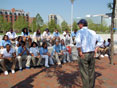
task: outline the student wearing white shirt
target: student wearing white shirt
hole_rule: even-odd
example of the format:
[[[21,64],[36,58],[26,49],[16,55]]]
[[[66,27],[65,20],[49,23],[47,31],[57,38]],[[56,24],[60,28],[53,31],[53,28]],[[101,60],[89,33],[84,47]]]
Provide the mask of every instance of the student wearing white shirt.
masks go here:
[[[8,36],[12,43],[14,43],[14,42],[17,37],[16,33],[12,30],[14,29],[10,29],[10,31],[5,34]]]
[[[71,39],[72,39],[67,29],[66,29],[63,34],[64,38],[63,37],[65,44],[66,45],[67,45],[71,43]]]
[[[2,63],[1,64],[3,68],[4,74],[7,75],[8,75],[8,70],[7,72],[6,63],[7,65],[6,61],[8,61],[12,62],[12,66],[11,71],[13,73],[15,73],[16,60],[16,56],[15,49],[14,51],[12,47],[11,49],[11,45],[7,44],[5,49],[1,52],[1,57],[0,58],[2,59]]]
[[[46,41],[51,40],[51,36],[48,28],[46,28],[45,31],[44,31],[42,36],[44,37],[42,38],[48,40]]]
[[[39,28],[35,33],[34,31],[33,38],[34,42],[38,42],[36,43],[40,45],[41,39],[41,32]]]
[[[42,59],[40,55],[38,46],[36,42],[34,42],[31,44],[30,53],[32,57],[32,61],[34,66],[34,68],[38,65],[39,65]],[[36,59],[38,59],[38,63],[36,65]]]

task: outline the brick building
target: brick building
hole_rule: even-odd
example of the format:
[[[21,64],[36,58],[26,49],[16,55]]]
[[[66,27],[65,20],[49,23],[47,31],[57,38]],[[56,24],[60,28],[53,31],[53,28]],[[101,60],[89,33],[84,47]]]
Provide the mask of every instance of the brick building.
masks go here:
[[[0,15],[2,15],[4,20],[5,19],[8,21],[6,22],[11,22],[13,24],[18,18],[18,16],[24,16],[25,19],[28,23],[29,21],[29,13],[26,13],[22,10],[15,10],[15,8],[13,8],[10,10],[0,9]]]

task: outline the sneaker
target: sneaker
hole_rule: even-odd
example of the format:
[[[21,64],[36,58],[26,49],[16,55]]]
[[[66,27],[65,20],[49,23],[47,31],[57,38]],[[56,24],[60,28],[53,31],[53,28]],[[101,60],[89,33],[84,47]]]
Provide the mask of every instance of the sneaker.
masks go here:
[[[63,61],[63,63],[66,63],[66,61]]]
[[[30,69],[30,67],[26,67],[26,69]]]
[[[16,73],[15,72],[15,70],[11,70],[12,74]]]
[[[45,66],[45,67],[49,68],[49,65]]]
[[[22,71],[23,70],[21,66],[19,69],[19,71]]]
[[[62,64],[60,63],[58,63],[58,66]]]
[[[108,54],[105,54],[106,57],[108,57]]]
[[[4,75],[8,75],[8,71],[4,71]]]
[[[101,58],[104,58],[104,55],[100,55]]]

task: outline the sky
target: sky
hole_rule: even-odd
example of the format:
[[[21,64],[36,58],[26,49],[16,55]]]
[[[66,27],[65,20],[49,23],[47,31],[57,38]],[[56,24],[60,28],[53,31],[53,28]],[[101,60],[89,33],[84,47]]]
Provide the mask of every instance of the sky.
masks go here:
[[[26,12],[29,12],[30,17],[35,17],[38,12],[44,20],[44,22],[48,22],[48,15],[50,14],[54,14],[62,16],[62,18],[70,24],[71,8],[71,4],[70,0],[0,0],[0,9],[7,9],[9,10],[13,8],[18,9],[22,9]],[[75,0],[74,3],[74,13],[73,18],[80,17],[84,17],[88,14],[93,15],[99,14],[103,14],[111,12],[107,7],[107,4],[110,2],[112,2],[112,0]]]

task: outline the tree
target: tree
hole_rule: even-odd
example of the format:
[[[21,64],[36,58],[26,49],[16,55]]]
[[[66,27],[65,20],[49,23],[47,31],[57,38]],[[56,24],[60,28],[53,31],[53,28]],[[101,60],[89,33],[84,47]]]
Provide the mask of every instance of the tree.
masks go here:
[[[52,21],[48,22],[48,27],[50,30],[50,32],[53,32],[56,28],[57,25],[56,24],[55,20],[50,20]]]
[[[9,22],[5,19],[4,19],[2,15],[0,15],[0,31],[5,33],[7,31],[11,28],[12,28],[12,26],[11,22]]]
[[[18,17],[15,23],[14,24],[14,28],[19,31],[20,31],[24,28],[28,28],[28,23],[25,18],[24,16],[18,16]]]
[[[39,13],[36,15],[36,22],[37,28],[40,28],[44,23],[42,18]]]
[[[43,24],[43,25],[40,30],[41,30],[42,33],[47,27],[48,29],[48,25],[47,24]]]
[[[69,29],[68,25],[66,21],[63,21],[61,24],[62,31],[65,31],[66,29],[70,30]]]
[[[114,44],[113,33],[114,33],[113,29],[115,26],[115,22],[116,24],[115,19],[115,15],[117,15],[116,8],[117,10],[116,6],[117,8],[117,1],[116,3],[117,0],[113,0],[113,4],[112,13],[112,20],[111,24],[112,22],[111,27],[111,52],[110,59],[110,63],[113,64],[113,60],[114,56],[113,57],[114,53]],[[116,25],[117,27],[117,24]]]
[[[112,4],[111,2],[107,4],[108,7],[111,11],[113,8],[113,2]]]
[[[74,21],[73,24],[73,29],[72,30],[78,29],[78,26],[76,21]]]
[[[32,22],[31,27],[30,27],[32,31],[33,32],[37,30],[36,19],[35,17]]]

